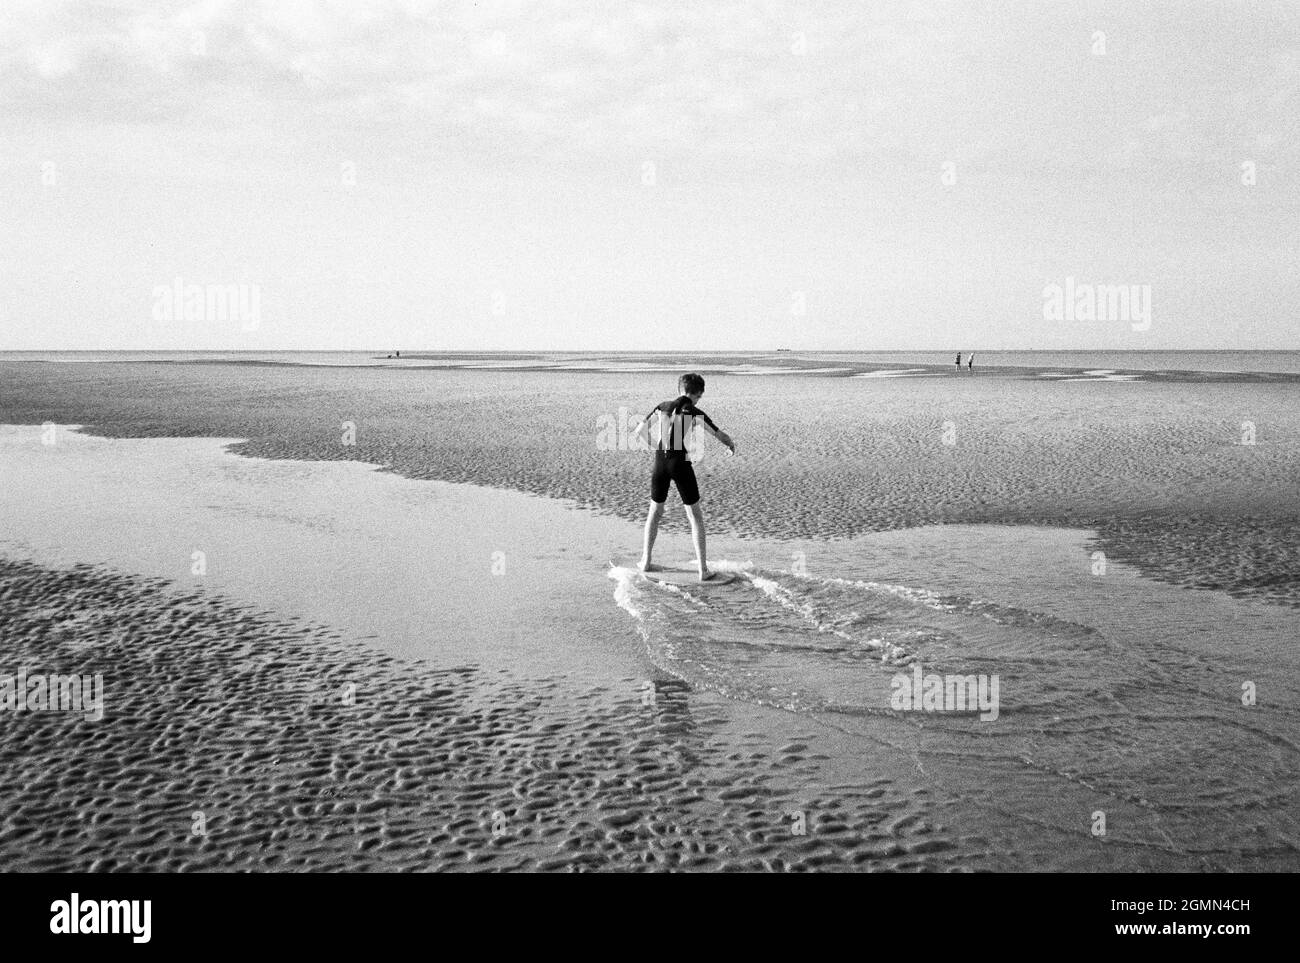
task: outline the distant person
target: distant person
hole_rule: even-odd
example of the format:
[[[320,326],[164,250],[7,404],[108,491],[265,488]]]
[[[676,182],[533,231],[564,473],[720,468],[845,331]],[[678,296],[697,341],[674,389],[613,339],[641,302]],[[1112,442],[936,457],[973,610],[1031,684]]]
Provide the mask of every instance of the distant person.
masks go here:
[[[707,567],[705,525],[697,480],[689,456],[694,428],[697,422],[734,454],[737,447],[730,436],[717,428],[711,420],[697,405],[705,390],[705,380],[697,373],[688,373],[679,378],[679,396],[656,406],[635,429],[636,438],[647,437],[652,419],[658,416],[659,436],[651,479],[651,499],[644,534],[643,554],[638,566],[643,571],[653,571],[659,568],[652,563],[652,553],[670,484],[674,483],[687,511],[697,558],[699,579],[702,583],[716,577]]]
[[[396,357],[399,358],[400,358],[400,350],[396,351]]]
[[[968,370],[973,372],[973,358],[975,354],[971,353],[968,358],[967,364]]]
[[[962,360],[962,355],[959,351],[956,356],[955,366],[957,371],[960,371]]]

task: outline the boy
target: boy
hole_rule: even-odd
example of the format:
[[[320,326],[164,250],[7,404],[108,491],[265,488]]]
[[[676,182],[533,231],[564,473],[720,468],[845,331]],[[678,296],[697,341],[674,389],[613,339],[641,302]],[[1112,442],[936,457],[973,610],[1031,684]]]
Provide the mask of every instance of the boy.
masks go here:
[[[735,454],[736,447],[732,437],[717,428],[711,420],[697,405],[705,390],[704,378],[695,373],[687,373],[679,378],[679,397],[656,406],[636,428],[635,435],[639,439],[648,431],[652,419],[658,416],[659,436],[651,479],[651,501],[644,533],[644,546],[639,568],[643,571],[653,571],[659,568],[650,561],[671,480],[675,485],[687,511],[698,562],[699,580],[703,582],[715,577],[707,566],[705,529],[698,486],[689,455],[696,421],[702,422],[706,430]]]

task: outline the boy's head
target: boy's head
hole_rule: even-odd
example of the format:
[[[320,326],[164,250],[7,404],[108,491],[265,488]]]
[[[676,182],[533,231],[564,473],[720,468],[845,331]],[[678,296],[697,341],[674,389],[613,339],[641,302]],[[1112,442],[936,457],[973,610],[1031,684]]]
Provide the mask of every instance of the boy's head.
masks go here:
[[[694,372],[683,374],[679,379],[679,393],[695,398],[702,396],[705,390],[705,382],[702,376]]]

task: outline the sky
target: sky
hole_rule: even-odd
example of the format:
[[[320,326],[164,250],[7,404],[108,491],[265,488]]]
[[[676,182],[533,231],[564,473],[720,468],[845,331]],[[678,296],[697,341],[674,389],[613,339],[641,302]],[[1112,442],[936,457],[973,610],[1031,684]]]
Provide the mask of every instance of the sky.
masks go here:
[[[1018,2],[683,2],[228,0],[153,2],[3,0],[0,28],[0,349],[757,350],[1295,348],[1300,321],[1300,2]],[[1150,318],[1044,316],[1049,289],[1121,285],[1149,296]]]

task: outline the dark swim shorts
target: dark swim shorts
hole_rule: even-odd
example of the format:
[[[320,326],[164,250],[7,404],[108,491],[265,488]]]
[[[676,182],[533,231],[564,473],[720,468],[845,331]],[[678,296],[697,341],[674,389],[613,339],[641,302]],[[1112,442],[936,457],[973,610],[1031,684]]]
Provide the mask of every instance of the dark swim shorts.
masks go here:
[[[651,483],[651,501],[661,504],[666,501],[669,489],[670,481],[675,484],[684,505],[689,506],[700,501],[700,493],[693,467],[685,451],[668,451],[658,450],[655,454]]]

